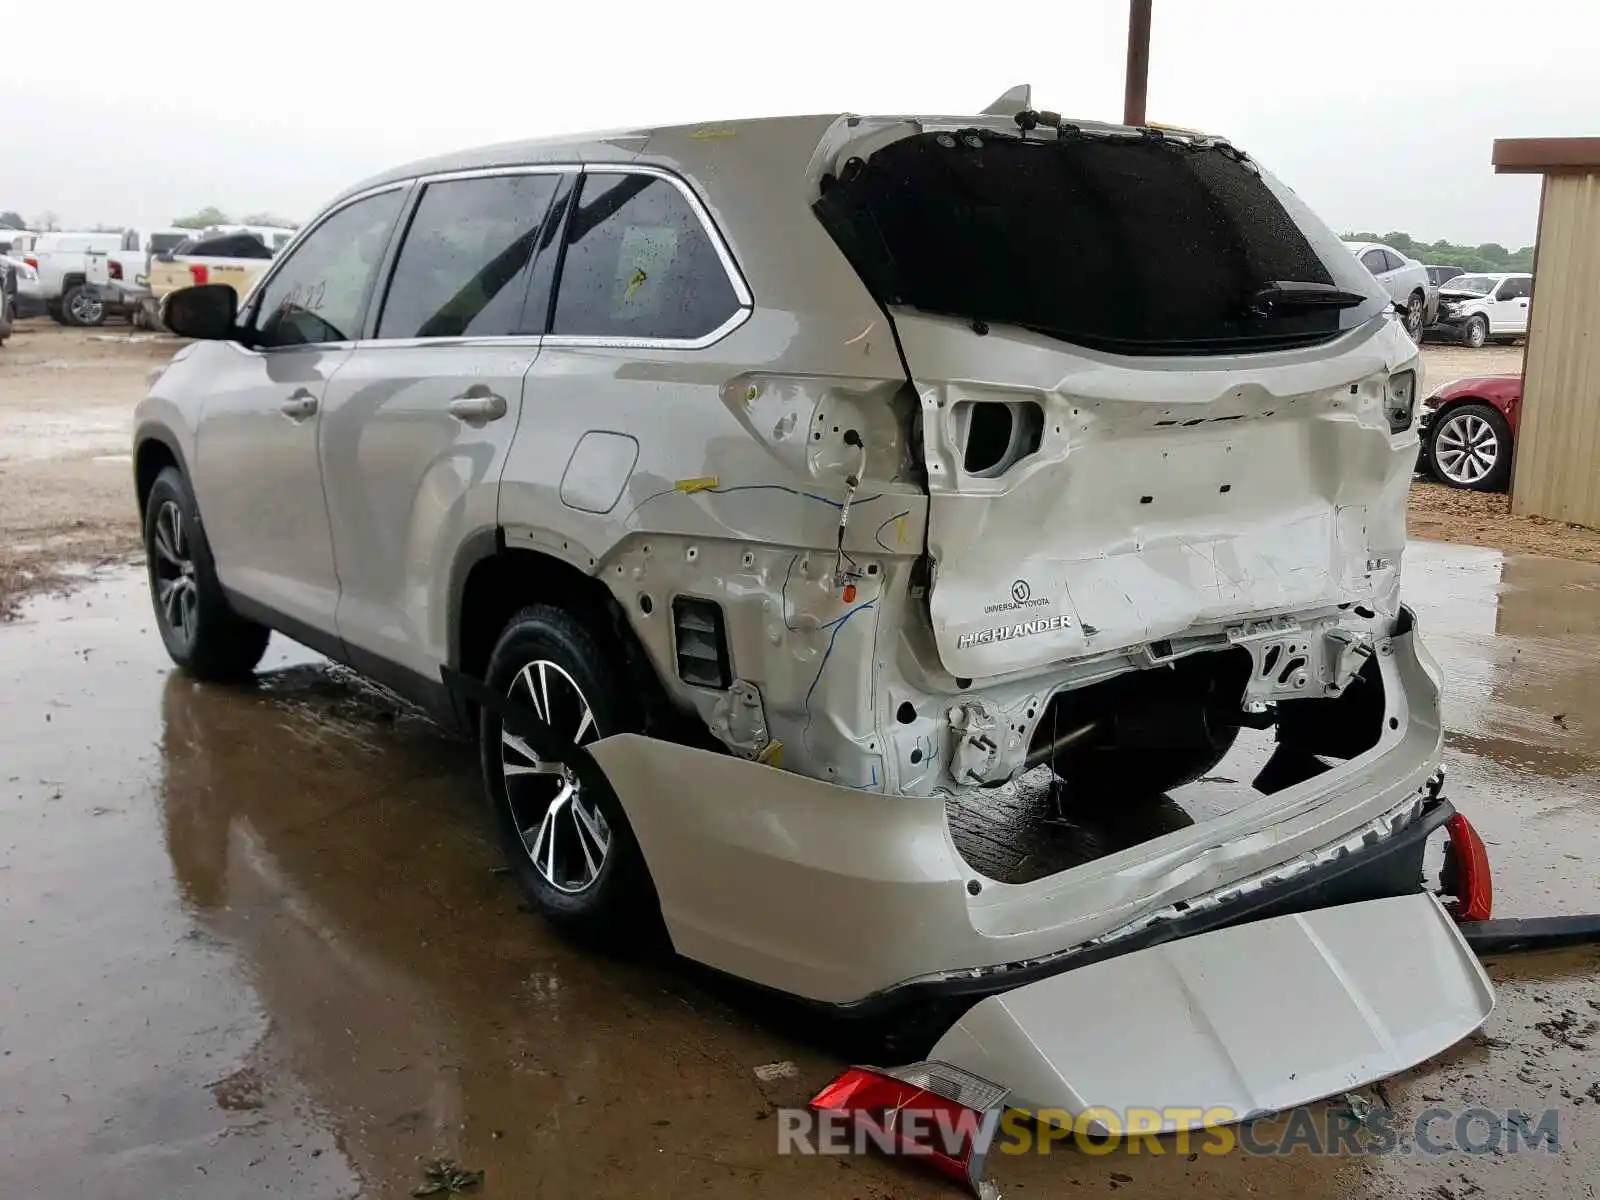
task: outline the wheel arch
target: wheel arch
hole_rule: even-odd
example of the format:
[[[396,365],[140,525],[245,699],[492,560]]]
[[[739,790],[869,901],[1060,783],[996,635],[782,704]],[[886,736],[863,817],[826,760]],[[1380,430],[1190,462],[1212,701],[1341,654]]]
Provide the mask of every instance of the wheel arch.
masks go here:
[[[136,432],[133,458],[136,495],[141,524],[145,516],[147,500],[150,489],[162,470],[173,465],[187,478],[191,479],[185,459],[177,438],[162,425],[143,425]]]
[[[615,653],[642,699],[647,730],[676,729],[680,719],[623,608],[603,582],[562,559],[531,548],[508,546],[502,529],[472,534],[457,552],[450,570],[446,650],[449,666],[472,678],[483,679],[494,647],[505,625],[516,612],[531,603],[547,603],[568,611],[585,624],[607,650]],[[463,717],[476,724],[475,708],[459,697],[456,702]]]

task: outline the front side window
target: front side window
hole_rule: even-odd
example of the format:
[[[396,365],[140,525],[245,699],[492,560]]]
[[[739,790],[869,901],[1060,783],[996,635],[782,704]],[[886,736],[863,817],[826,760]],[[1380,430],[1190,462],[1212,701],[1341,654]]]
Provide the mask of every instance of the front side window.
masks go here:
[[[377,329],[378,338],[419,338],[508,335],[524,331],[522,315],[535,243],[559,179],[554,174],[521,174],[429,183],[416,209],[397,260]]]
[[[392,189],[352,203],[327,218],[302,241],[262,289],[255,318],[256,344],[264,348],[356,340],[363,302],[375,274],[402,201],[403,189]]]
[[[185,234],[159,233],[151,235],[150,242],[150,252],[157,254],[169,253],[185,240]]]
[[[713,332],[738,311],[739,301],[707,230],[676,185],[661,177],[640,174],[589,173],[584,176],[577,206],[571,215],[551,330],[551,334],[621,338],[695,339]]]
[[[1524,298],[1531,293],[1526,279],[1513,278],[1503,281],[1497,293],[1498,299],[1505,300]]]

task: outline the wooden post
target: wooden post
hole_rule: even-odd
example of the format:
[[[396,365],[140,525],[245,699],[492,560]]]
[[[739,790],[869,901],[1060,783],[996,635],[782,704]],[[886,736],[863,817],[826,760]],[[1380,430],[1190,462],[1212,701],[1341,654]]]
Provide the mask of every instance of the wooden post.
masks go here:
[[[1124,124],[1131,126],[1143,126],[1146,122],[1146,104],[1151,24],[1152,0],[1130,0],[1130,10],[1125,87]]]

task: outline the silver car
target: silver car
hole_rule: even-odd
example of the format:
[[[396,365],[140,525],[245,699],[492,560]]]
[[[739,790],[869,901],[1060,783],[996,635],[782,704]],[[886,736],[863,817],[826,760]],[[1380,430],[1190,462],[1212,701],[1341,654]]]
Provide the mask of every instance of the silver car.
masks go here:
[[[208,680],[250,673],[275,629],[380,681],[478,738],[489,799],[515,878],[535,910],[586,933],[633,938],[658,912],[678,953],[760,985],[859,1013],[924,996],[1014,992],[1088,960],[1299,908],[1407,897],[1422,903],[1383,921],[1449,940],[1419,883],[1423,839],[1442,823],[1438,676],[1398,595],[1406,491],[1416,454],[1417,351],[1377,283],[1293,194],[1228,142],[1195,134],[1073,123],[1030,110],[959,117],[820,116],[725,123],[490,147],[397,169],[350,190],[304,227],[237,309],[228,287],[188,288],[167,298],[164,321],[190,337],[138,409],[134,457],[156,619],[174,661]],[[959,829],[1031,789],[1068,813],[1128,812],[1207,775],[1233,750],[1249,773],[1200,818],[1096,858],[1031,867],[979,854]],[[1425,971],[1408,997],[1479,987],[1465,966]],[[1347,961],[1337,994],[1371,966]]]

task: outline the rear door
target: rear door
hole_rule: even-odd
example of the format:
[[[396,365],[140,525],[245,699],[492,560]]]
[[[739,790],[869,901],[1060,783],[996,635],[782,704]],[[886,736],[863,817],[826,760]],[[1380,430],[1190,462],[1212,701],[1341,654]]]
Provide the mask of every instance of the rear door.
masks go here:
[[[548,292],[529,303],[537,246],[548,225],[553,238],[552,201],[569,183],[562,168],[530,167],[421,181],[383,296],[365,338],[328,387],[319,437],[340,590],[338,629],[355,663],[377,659],[433,680],[444,657],[444,581],[456,550],[473,534],[495,530],[498,483],[522,407],[524,375],[537,357]]]
[[[338,586],[318,448],[320,413],[328,380],[348,360],[406,192],[402,184],[352,201],[326,215],[283,260],[245,316],[248,345],[227,342],[198,423],[193,474],[198,503],[223,585],[288,618],[294,636],[326,637],[333,632]],[[292,624],[311,631],[304,636]]]

